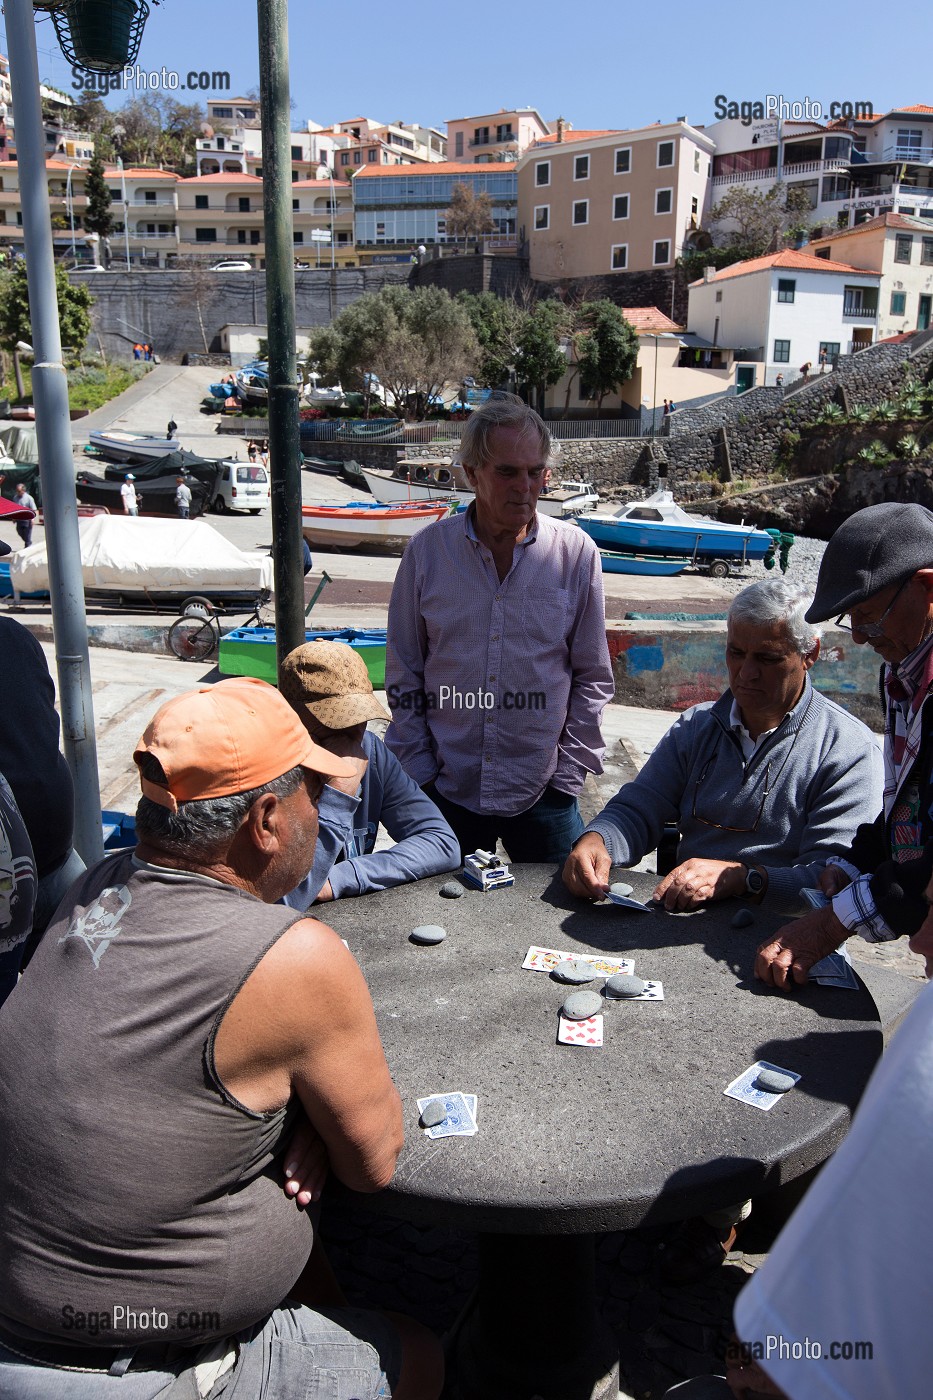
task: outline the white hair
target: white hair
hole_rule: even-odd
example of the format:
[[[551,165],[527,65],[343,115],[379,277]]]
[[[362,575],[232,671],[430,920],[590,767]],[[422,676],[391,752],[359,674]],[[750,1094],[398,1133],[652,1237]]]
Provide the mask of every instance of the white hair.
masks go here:
[[[727,621],[739,621],[759,626],[768,626],[782,622],[796,651],[806,657],[821,639],[822,631],[806,621],[805,614],[813,599],[808,589],[781,579],[768,579],[750,585],[737,594],[728,610]]]

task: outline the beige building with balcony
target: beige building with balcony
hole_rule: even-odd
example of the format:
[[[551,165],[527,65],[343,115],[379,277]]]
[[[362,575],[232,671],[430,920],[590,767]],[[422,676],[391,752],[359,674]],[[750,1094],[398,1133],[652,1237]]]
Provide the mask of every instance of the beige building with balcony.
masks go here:
[[[465,163],[489,163],[502,161],[513,162],[534,142],[547,136],[550,130],[549,126],[534,108],[520,108],[516,109],[501,109],[496,113],[447,120],[447,160]]]
[[[177,181],[178,255],[204,262],[233,258],[246,260],[261,269],[265,261],[263,183],[258,177],[246,174],[220,173]],[[331,242],[312,238],[312,231],[333,237],[334,266],[355,265],[351,187],[344,182],[329,180],[301,180],[292,184],[293,240],[296,258],[307,265],[331,264]]]
[[[877,338],[882,339],[909,331],[928,329],[933,323],[933,223],[891,212],[811,243],[805,250],[819,258],[840,262],[881,274],[878,311]]]
[[[705,134],[681,121],[634,130],[612,131],[561,131],[539,140],[520,157],[517,168],[519,240],[527,246],[532,279],[550,281],[623,272],[672,271],[677,257],[700,228],[711,170],[713,143]]]

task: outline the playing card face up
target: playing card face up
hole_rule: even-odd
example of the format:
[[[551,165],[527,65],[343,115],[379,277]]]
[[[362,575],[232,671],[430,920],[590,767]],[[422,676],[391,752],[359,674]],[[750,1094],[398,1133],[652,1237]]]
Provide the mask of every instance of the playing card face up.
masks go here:
[[[634,961],[628,958],[568,951],[560,951],[532,945],[529,949],[521,966],[525,970],[533,970],[551,973],[561,961],[570,961],[585,962],[593,967],[594,977],[601,976],[607,977],[616,973],[632,974],[634,967]]]
[[[782,1074],[790,1075],[798,1083],[801,1076],[794,1072],[764,1061],[759,1061],[754,1064],[728,1085],[723,1094],[767,1112],[777,1103],[788,1095],[767,1092],[753,1087],[755,1081],[762,1070],[770,1070]]]
[[[419,1115],[423,1112],[425,1106],[435,1099],[441,1099],[445,1105],[446,1116],[443,1122],[426,1130],[426,1136],[433,1139],[455,1136],[466,1136],[473,1135],[478,1131],[476,1117],[477,1099],[475,1095],[466,1095],[458,1091],[452,1093],[432,1095],[417,1100]]]
[[[558,1042],[563,1044],[596,1047],[603,1046],[603,1014],[596,1014],[583,1020],[572,1020],[563,1016],[559,1017]]]
[[[621,1003],[637,1001],[654,1001],[665,1000],[662,982],[645,979],[645,990],[637,996],[617,997],[607,994],[605,999],[614,1003]]]

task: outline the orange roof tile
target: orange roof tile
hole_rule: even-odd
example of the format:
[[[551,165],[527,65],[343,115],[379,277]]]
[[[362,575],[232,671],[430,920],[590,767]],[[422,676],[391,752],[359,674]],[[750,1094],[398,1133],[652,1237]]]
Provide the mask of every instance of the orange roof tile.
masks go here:
[[[621,134],[617,129],[595,130],[565,130],[560,138],[556,132],[536,139],[534,145],[539,146],[547,144],[563,144],[574,141],[593,139],[597,139],[608,136]]]
[[[236,172],[219,172],[208,175],[189,177],[179,180],[179,184],[195,184],[229,182],[244,182],[253,185],[262,185],[262,180],[257,176]]]
[[[407,175],[418,174],[440,175],[498,173],[512,173],[516,167],[514,162],[483,162],[472,164],[453,162],[439,162],[419,165],[391,166],[366,165],[359,168],[353,178],[393,175],[397,175],[402,172]]]
[[[913,104],[915,105],[901,106],[891,109],[891,113],[910,112],[933,115],[933,106],[922,104]]]
[[[685,329],[656,307],[620,307],[621,312],[638,333],[646,333],[677,332]]]
[[[779,253],[740,262],[719,270],[710,281],[717,282],[774,268],[804,271],[846,273],[879,278],[881,274],[842,263],[822,258],[796,250],[787,249]],[[689,285],[694,286],[704,285],[704,278]]]

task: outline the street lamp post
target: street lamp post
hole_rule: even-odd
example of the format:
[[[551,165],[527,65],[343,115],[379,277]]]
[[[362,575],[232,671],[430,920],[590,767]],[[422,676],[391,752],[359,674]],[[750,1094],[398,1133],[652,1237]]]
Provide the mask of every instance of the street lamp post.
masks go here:
[[[66,206],[69,214],[71,237],[71,249],[72,257],[76,259],[75,229],[73,204],[72,183],[72,176],[75,166],[73,164],[69,166],[66,181]]]
[[[331,235],[331,268],[334,269],[335,265],[335,222],[336,204],[335,189],[332,170],[329,177],[330,185],[330,213]]]

